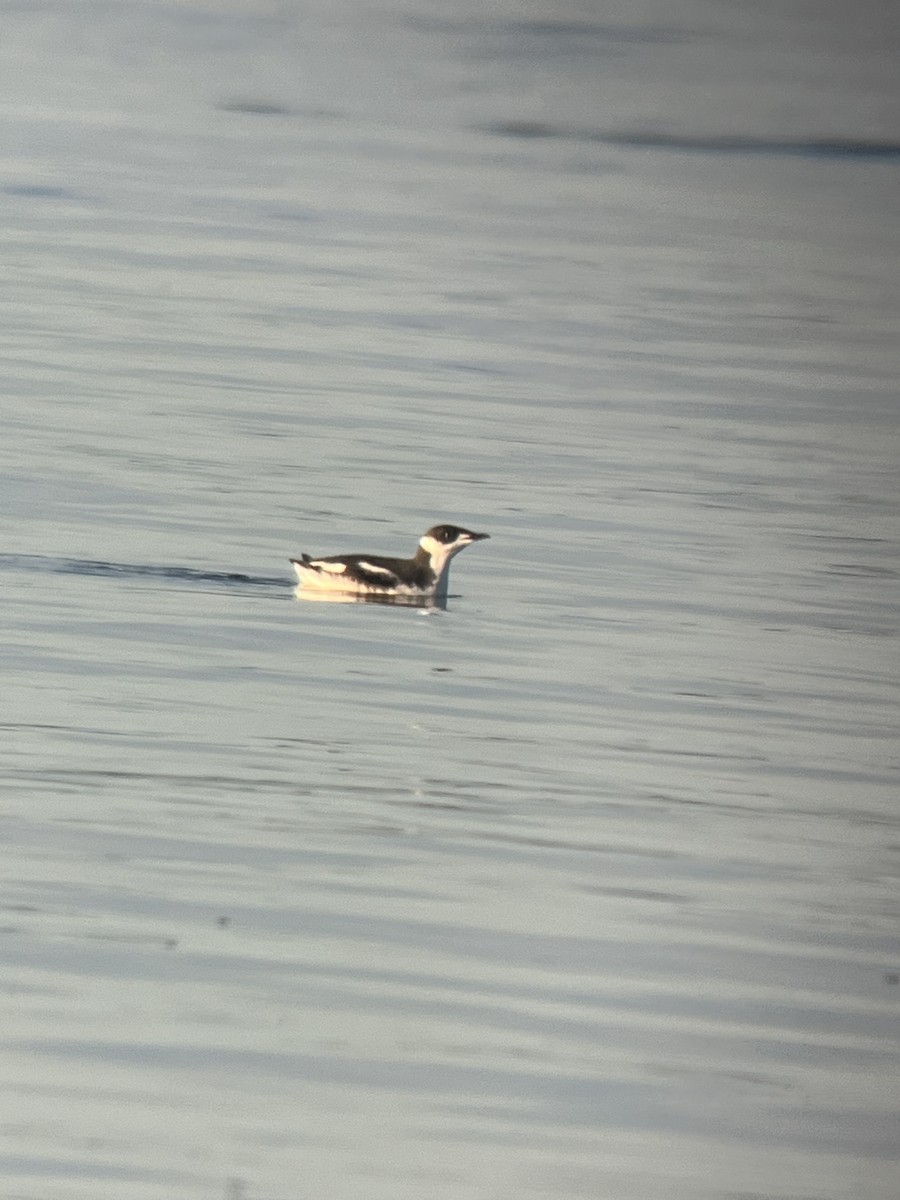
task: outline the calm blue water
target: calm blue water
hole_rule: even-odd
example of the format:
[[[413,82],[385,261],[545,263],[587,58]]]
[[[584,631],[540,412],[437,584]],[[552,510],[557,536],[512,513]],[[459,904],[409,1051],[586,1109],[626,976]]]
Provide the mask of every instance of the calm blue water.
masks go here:
[[[668,4],[235,4],[59,4],[9,6],[0,40],[3,380],[0,504],[2,611],[0,985],[0,1198],[15,1200],[896,1200],[899,1171],[898,615],[898,81],[885,8]],[[454,562],[447,610],[298,602],[287,559],[301,552],[410,553],[423,529],[445,518],[492,534]]]

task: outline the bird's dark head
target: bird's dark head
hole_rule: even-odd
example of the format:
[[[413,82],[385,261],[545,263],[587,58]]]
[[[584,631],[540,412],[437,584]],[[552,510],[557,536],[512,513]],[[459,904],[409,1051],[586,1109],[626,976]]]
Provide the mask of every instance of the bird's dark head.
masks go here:
[[[487,539],[489,535],[484,533],[476,533],[454,525],[441,524],[433,527],[424,534],[419,543],[420,551],[426,554],[435,573],[440,575],[448,561],[465,547],[476,541]]]
[[[476,541],[488,539],[489,535],[485,533],[478,533],[450,524],[441,524],[430,528],[421,540],[430,539],[443,547],[448,548],[457,544],[460,549],[464,546]]]

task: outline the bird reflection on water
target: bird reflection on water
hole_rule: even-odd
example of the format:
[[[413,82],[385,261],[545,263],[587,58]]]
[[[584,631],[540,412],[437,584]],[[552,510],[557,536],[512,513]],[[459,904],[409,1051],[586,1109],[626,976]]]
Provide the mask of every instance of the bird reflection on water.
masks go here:
[[[448,606],[448,597],[369,594],[360,594],[344,592],[328,592],[313,588],[308,588],[298,585],[292,591],[297,600],[317,602],[345,604],[364,604],[411,608],[429,611],[446,610]]]

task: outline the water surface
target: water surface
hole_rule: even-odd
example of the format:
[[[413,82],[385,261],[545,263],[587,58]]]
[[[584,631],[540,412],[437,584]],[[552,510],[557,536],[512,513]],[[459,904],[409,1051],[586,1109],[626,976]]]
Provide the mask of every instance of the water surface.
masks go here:
[[[10,7],[0,50],[4,134],[2,540],[2,915],[0,1194],[19,1200],[495,1200],[528,1196],[628,1200],[896,1200],[898,1171],[898,542],[896,57],[876,3],[850,13],[699,5],[405,8],[392,4],[157,6]],[[454,562],[447,609],[298,603],[287,559],[301,552],[405,553],[441,518],[492,534]]]

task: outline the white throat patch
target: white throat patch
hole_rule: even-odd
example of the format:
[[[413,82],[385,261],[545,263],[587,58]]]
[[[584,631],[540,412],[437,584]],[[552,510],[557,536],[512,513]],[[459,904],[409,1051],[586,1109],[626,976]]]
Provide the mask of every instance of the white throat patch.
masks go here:
[[[446,593],[449,564],[454,555],[468,544],[456,542],[446,545],[427,534],[419,540],[419,546],[429,554],[431,561],[431,567],[437,578],[435,589],[438,596]]]

